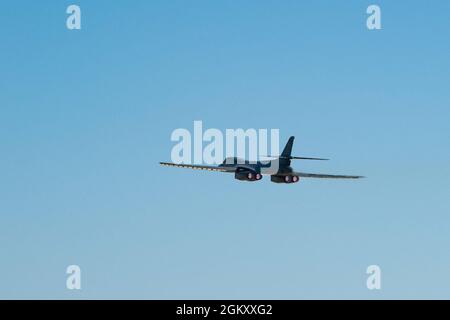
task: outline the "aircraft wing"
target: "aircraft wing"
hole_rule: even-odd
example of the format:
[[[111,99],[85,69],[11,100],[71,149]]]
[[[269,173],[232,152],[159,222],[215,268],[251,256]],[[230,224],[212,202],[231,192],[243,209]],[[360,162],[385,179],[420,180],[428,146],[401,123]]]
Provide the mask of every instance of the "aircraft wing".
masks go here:
[[[198,165],[180,164],[164,162],[160,162],[161,166],[177,167],[182,168],[186,168],[198,170],[216,171],[221,172],[235,172],[236,168],[232,167],[222,167],[216,166]]]
[[[345,175],[341,175],[321,174],[307,173],[301,172],[293,172],[289,174],[300,176],[298,177],[307,178],[314,178],[333,179],[357,179],[364,178],[364,176]]]

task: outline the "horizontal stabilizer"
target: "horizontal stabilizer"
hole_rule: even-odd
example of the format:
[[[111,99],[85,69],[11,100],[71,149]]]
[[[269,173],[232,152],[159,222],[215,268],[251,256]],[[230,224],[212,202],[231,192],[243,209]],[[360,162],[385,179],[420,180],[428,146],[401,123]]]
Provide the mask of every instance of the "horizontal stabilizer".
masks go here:
[[[291,156],[290,159],[305,160],[321,160],[326,161],[330,159],[323,158],[307,157],[299,157]]]
[[[308,157],[304,157],[286,156],[273,156],[269,155],[267,156],[259,156],[262,157],[278,158],[281,159],[287,159],[292,160],[290,159],[301,160],[316,160],[327,161],[330,159],[322,158]]]

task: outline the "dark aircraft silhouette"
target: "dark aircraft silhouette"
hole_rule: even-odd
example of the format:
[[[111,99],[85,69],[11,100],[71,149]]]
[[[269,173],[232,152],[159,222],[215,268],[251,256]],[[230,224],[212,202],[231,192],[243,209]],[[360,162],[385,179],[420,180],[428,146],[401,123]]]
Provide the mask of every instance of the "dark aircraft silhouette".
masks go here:
[[[161,165],[166,166],[186,168],[201,170],[215,171],[233,173],[235,174],[235,179],[246,181],[256,181],[261,180],[263,174],[270,175],[273,183],[296,183],[302,178],[320,178],[343,179],[356,179],[363,178],[363,176],[345,175],[316,174],[312,173],[297,172],[292,169],[290,165],[292,159],[307,160],[329,160],[321,158],[301,157],[291,156],[294,139],[291,135],[283,151],[280,156],[274,157],[275,160],[251,162],[234,157],[225,159],[223,163],[218,166],[216,166],[180,164],[160,162]]]

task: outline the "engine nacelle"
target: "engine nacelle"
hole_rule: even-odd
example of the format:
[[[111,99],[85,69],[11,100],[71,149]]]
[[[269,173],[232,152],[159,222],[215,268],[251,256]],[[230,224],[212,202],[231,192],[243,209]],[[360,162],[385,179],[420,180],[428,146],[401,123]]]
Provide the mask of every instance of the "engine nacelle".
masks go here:
[[[278,175],[272,175],[271,178],[271,182],[278,183],[295,183],[299,181],[300,180],[298,176],[294,175],[288,175],[284,176]]]
[[[271,178],[271,182],[278,183],[285,183],[284,178],[284,176],[280,176],[272,175]]]
[[[248,171],[236,171],[235,174],[235,179],[243,181],[257,181],[262,179],[262,175],[259,173]]]

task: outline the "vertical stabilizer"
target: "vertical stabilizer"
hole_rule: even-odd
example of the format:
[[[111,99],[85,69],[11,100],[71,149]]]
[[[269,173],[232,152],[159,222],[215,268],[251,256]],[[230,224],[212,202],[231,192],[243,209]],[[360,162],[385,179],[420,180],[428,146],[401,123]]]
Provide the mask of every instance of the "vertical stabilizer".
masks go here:
[[[291,136],[288,141],[281,154],[281,158],[282,157],[290,158],[291,156],[292,148],[295,137],[293,136]]]

